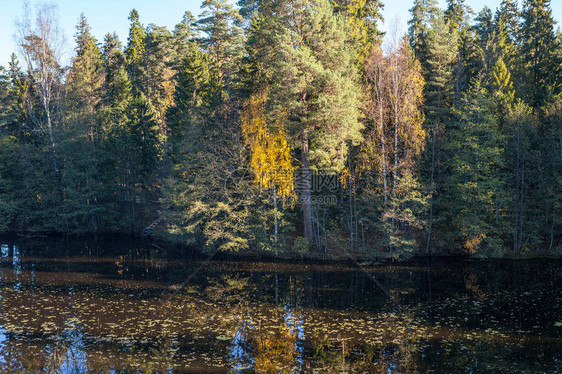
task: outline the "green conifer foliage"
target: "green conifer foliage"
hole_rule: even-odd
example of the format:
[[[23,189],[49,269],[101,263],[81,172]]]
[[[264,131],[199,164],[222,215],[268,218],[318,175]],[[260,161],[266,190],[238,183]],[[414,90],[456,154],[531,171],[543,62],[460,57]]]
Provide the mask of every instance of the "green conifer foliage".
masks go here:
[[[550,7],[550,0],[526,0],[523,4],[521,34],[521,72],[523,76],[523,84],[521,93],[532,107],[536,108],[550,100],[556,95],[560,93],[561,88],[559,84],[560,64],[556,51],[559,47],[554,28],[555,22],[552,17],[552,11]]]

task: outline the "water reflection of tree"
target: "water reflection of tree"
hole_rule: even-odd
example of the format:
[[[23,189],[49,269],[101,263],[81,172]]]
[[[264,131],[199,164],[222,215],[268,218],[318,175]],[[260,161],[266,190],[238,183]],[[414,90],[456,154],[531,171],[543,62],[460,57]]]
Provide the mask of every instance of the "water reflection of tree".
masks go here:
[[[52,344],[46,346],[45,353],[46,364],[45,366],[47,373],[83,373],[88,372],[87,361],[83,332],[80,322],[77,318],[72,318],[65,321],[65,327],[59,339],[53,340]]]
[[[251,367],[254,372],[261,373],[292,373],[300,371],[298,335],[300,334],[295,327],[292,319],[283,318],[283,315],[277,315],[275,321],[268,320],[269,326],[265,327],[261,326],[260,323],[246,323],[236,334],[236,336],[232,343],[230,359],[233,372],[243,372]]]
[[[377,331],[382,331],[382,337],[374,343],[366,343],[364,339],[357,339],[353,332],[346,335],[329,336],[320,334],[314,332],[310,340],[311,345],[312,367],[313,371],[321,373],[344,372],[393,373],[418,373],[418,369],[423,338],[417,330],[411,312],[401,313],[382,313],[379,317]]]
[[[289,373],[309,370],[325,373],[354,371],[359,372],[386,373],[390,372],[415,373],[420,355],[421,336],[411,312],[404,310],[394,313],[390,305],[388,311],[380,314],[376,320],[378,331],[382,331],[382,340],[369,345],[359,336],[364,332],[349,330],[342,326],[322,326],[321,331],[316,327],[307,327],[307,339],[306,344],[302,324],[304,318],[310,321],[315,315],[301,309],[302,302],[301,294],[305,280],[289,277],[289,284],[284,288],[289,291],[281,296],[275,289],[275,304],[262,309],[250,304],[251,290],[247,282],[238,278],[231,279],[223,277],[218,281],[212,282],[205,292],[221,303],[229,305],[229,313],[235,313],[237,307],[243,305],[243,318],[239,318],[238,329],[231,344],[230,357],[232,372],[245,372],[249,370],[262,373]],[[393,296],[397,299],[403,296],[403,292]],[[303,353],[303,344],[307,345],[307,353]],[[229,322],[234,319],[224,316]],[[335,335],[326,331],[337,331]]]
[[[252,296],[256,290],[250,286],[249,279],[236,276],[222,276],[217,279],[209,279],[209,285],[204,289],[203,294],[224,312],[221,319],[222,323],[221,330],[228,331],[235,327],[230,349],[230,363],[232,372],[244,372],[250,369],[255,372],[262,373],[291,373],[299,371],[299,359],[302,353],[298,340],[302,335],[302,319],[297,311],[291,305],[296,299],[292,292],[280,298],[278,291],[278,282],[276,282],[275,297],[275,305],[251,305]]]
[[[287,326],[280,325],[278,329],[273,331],[263,332],[258,332],[254,338],[255,349],[254,360],[254,371],[262,373],[291,373],[295,371],[297,353],[296,344],[296,334],[290,330]]]

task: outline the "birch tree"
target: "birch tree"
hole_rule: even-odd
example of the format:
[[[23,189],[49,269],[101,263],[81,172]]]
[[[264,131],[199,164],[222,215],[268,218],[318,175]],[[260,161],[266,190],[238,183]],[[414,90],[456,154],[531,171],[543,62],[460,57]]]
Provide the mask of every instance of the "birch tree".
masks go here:
[[[59,168],[57,161],[57,147],[55,118],[59,109],[60,92],[63,75],[63,70],[61,66],[61,61],[64,45],[64,38],[58,24],[57,10],[54,5],[40,5],[34,14],[26,4],[23,20],[18,22],[17,27],[16,41],[19,47],[21,56],[24,62],[41,110],[34,109],[32,100],[28,100],[29,113],[33,130],[40,135],[47,137],[51,150],[53,171],[57,172]]]

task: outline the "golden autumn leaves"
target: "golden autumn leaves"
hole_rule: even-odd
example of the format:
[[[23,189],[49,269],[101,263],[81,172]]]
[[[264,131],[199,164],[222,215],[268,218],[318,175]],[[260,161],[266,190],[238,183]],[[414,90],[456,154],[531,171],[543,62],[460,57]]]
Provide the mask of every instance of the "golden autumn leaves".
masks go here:
[[[241,120],[244,139],[250,147],[251,153],[250,166],[255,173],[256,183],[263,188],[275,188],[284,201],[294,196],[294,172],[295,168],[292,164],[292,159],[286,133],[282,128],[281,123],[277,122],[272,126],[268,125],[264,111],[264,106],[267,96],[267,90],[263,89],[250,96],[244,106]]]

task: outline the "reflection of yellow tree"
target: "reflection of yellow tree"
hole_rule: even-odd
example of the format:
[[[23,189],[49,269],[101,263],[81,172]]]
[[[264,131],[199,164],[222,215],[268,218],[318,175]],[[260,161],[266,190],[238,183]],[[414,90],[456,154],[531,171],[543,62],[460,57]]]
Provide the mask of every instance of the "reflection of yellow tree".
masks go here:
[[[478,284],[478,279],[477,275],[473,274],[470,274],[469,276],[465,278],[465,288],[470,291],[471,291],[479,298],[484,298],[486,295],[483,293]]]
[[[254,359],[254,368],[257,373],[291,373],[294,368],[295,360],[297,355],[296,348],[296,335],[285,326],[281,326],[278,331],[272,334],[261,334],[256,337],[256,353]]]

